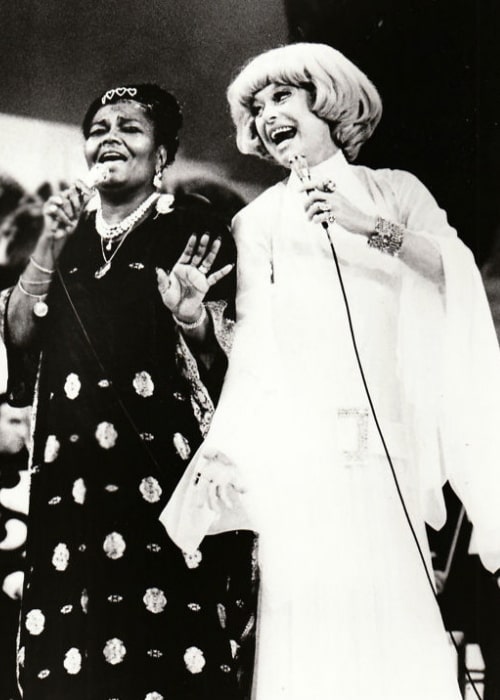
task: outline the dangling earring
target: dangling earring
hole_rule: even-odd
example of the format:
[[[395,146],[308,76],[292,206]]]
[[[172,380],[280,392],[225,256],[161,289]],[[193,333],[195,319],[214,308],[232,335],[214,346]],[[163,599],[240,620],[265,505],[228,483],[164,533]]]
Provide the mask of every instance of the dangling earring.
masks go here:
[[[156,202],[156,209],[157,213],[155,217],[161,214],[167,214],[173,211],[174,205],[174,197],[172,194],[166,193],[163,190],[164,185],[162,175],[165,166],[161,165],[157,167],[153,181],[153,184],[159,196]]]
[[[163,181],[162,179],[163,169],[158,168],[155,173],[155,175],[153,179],[153,186],[154,186],[156,190],[161,191],[163,187]]]

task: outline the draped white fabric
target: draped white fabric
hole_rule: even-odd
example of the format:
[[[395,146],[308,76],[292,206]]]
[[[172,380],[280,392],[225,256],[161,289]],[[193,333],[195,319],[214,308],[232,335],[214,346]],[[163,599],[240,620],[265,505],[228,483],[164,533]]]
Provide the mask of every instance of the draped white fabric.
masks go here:
[[[239,257],[238,322],[224,390],[205,445],[229,454],[241,471],[249,489],[239,506],[218,516],[197,506],[194,479],[200,459],[196,456],[161,518],[172,538],[184,549],[194,549],[205,534],[246,526],[259,530],[262,583],[255,690],[256,700],[323,700],[330,697],[340,700],[459,700],[451,656],[439,612],[402,507],[358,371],[338,280],[325,231],[305,218],[295,175],[270,189],[235,217],[234,228]],[[500,567],[500,496],[498,426],[500,415],[500,357],[489,312],[473,260],[426,189],[409,173],[350,166],[340,153],[316,168],[318,174],[334,179],[340,192],[364,210],[401,223],[413,232],[427,237],[441,252],[446,277],[443,290],[409,269],[402,261],[369,248],[364,237],[351,234],[336,224],[330,227],[341,267],[367,382],[412,523],[430,569],[424,520],[440,526],[446,517],[440,488],[446,477],[452,481],[473,520],[483,561],[493,570]]]

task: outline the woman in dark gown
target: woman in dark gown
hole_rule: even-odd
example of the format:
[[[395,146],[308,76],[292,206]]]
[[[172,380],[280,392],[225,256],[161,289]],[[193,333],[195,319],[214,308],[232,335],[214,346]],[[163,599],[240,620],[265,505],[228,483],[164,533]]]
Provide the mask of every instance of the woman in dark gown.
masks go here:
[[[45,210],[46,226],[28,267],[7,300],[6,329],[12,399],[22,401],[29,395],[29,366],[37,367],[36,414],[26,574],[19,648],[20,679],[26,700],[153,700],[243,697],[238,651],[252,626],[252,535],[244,532],[215,539],[193,555],[184,556],[167,537],[157,518],[207,429],[226,366],[224,347],[228,336],[222,294],[230,295],[233,250],[225,239],[216,272],[211,268],[227,229],[206,204],[190,197],[174,202],[154,190],[153,181],[174,158],[181,118],[176,99],[158,87],[140,85],[109,91],[91,105],[84,121],[87,164],[101,168],[100,203],[96,214],[84,208],[92,192],[82,183],[49,200]]]

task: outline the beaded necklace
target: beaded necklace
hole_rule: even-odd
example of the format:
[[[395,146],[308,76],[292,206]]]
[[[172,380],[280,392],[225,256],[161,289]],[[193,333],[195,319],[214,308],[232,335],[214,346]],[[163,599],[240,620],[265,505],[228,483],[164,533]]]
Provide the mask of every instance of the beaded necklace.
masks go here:
[[[95,225],[97,232],[101,239],[101,248],[104,264],[95,271],[94,275],[96,279],[101,279],[110,270],[113,259],[128,235],[135,225],[145,216],[148,211],[161,195],[157,192],[154,192],[140,205],[124,219],[117,224],[110,225],[105,222],[102,216],[102,208],[100,204],[96,212]],[[113,243],[121,237],[121,239],[113,252],[109,258],[106,257],[105,250],[111,251]]]
[[[106,249],[110,251],[114,240],[129,232],[136,223],[143,217],[160,195],[158,192],[154,192],[133,211],[120,222],[116,224],[107,224],[104,220],[102,214],[102,206],[100,203],[96,211],[95,226],[99,236],[106,242]]]

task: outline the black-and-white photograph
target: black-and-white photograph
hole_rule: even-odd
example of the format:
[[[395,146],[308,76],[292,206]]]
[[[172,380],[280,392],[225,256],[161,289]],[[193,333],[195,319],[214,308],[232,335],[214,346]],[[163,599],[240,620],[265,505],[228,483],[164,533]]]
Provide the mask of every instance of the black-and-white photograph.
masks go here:
[[[2,6],[0,141],[0,700],[500,700],[500,7],[492,0],[70,0],[19,0]]]

